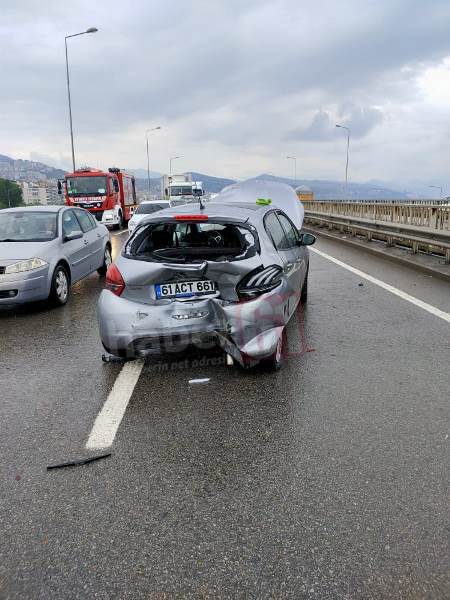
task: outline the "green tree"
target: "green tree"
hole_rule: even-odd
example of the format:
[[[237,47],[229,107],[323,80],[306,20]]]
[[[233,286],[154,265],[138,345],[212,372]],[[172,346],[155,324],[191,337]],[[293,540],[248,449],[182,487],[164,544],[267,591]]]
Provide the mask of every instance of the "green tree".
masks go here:
[[[0,209],[5,208],[11,207],[22,206],[23,204],[22,191],[19,185],[12,181],[7,179],[0,178]]]

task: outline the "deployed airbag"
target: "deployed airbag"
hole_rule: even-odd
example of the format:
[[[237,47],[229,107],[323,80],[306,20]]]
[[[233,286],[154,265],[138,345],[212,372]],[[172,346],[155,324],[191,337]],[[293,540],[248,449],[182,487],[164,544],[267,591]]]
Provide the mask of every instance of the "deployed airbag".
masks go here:
[[[304,216],[304,208],[293,188],[287,184],[271,181],[255,179],[250,179],[245,181],[236,183],[226,187],[217,195],[210,202],[226,204],[229,203],[249,203],[254,204],[261,199],[271,200],[271,205],[284,211],[299,230],[302,228]]]

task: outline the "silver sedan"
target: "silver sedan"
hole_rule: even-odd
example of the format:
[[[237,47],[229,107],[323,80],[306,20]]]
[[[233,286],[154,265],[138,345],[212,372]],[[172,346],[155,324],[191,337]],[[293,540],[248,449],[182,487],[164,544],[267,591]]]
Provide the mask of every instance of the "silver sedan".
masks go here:
[[[63,305],[68,301],[70,285],[80,280],[95,271],[104,276],[111,261],[111,249],[110,236],[106,227],[98,223],[89,212],[83,209],[57,206],[38,206],[0,210],[0,305],[19,304],[28,302],[49,299],[54,305]]]

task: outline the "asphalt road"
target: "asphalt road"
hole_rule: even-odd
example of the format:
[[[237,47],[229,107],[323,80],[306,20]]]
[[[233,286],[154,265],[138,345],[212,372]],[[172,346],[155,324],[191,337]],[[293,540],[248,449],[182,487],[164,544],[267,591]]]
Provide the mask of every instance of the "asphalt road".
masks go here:
[[[97,298],[103,284],[96,274],[75,286],[68,306],[54,310],[40,305],[0,311],[0,458],[0,599],[170,599],[174,598],[235,599],[442,599],[450,597],[448,542],[449,357],[450,345],[448,323],[318,255],[311,256],[308,308],[288,325],[289,356],[281,373],[265,374],[223,365],[221,354],[191,355],[181,368],[178,357],[167,362],[147,360],[124,415],[109,458],[83,466],[47,472],[47,464],[90,455],[84,446],[95,421],[123,365],[102,363],[95,315]],[[432,305],[450,313],[449,284],[324,239],[317,248]],[[188,384],[192,378],[211,378],[207,384]],[[115,252],[125,235],[114,237]]]

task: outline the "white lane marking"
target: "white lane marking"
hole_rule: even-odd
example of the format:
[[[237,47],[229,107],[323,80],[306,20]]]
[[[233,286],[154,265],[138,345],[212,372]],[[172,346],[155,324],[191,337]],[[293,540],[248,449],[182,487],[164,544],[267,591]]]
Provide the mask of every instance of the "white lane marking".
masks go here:
[[[113,442],[131,397],[144,365],[144,360],[141,359],[125,364],[119,374],[109,395],[95,421],[86,445],[86,449],[100,449],[109,448]]]
[[[125,230],[121,231],[117,233],[114,233],[111,235],[115,236],[122,235],[124,233],[128,233],[128,230]]]
[[[419,299],[404,292],[399,289],[353,267],[315,248],[309,248],[315,253],[359,276],[403,299],[444,320],[450,324],[450,314],[443,311]]]
[[[201,378],[197,379],[193,379],[189,380],[189,384],[199,384],[208,383],[210,380],[210,378]]]

